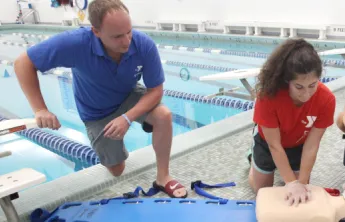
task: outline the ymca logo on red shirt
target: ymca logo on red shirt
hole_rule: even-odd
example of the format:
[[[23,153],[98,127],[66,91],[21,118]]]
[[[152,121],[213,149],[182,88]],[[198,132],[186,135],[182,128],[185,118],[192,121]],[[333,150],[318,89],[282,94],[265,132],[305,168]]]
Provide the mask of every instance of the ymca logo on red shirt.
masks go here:
[[[316,120],[317,118],[317,116],[306,116],[307,121],[303,120],[301,122],[307,126],[304,127],[308,128],[311,128]],[[310,130],[304,130],[304,131],[303,135],[295,142],[297,143],[303,139],[308,135],[309,131]]]
[[[316,120],[317,116],[306,116],[308,122],[307,122],[304,120],[301,121],[303,122],[301,123],[306,124],[306,128],[311,128]]]

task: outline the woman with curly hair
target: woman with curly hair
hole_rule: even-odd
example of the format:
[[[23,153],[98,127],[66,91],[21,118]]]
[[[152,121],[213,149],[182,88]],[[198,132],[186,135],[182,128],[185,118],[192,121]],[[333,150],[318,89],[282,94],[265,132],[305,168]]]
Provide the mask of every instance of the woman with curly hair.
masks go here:
[[[254,111],[254,121],[256,125],[253,132],[254,140],[250,159],[251,165],[249,176],[249,182],[255,193],[261,188],[273,186],[275,168],[279,171],[280,175],[285,183],[286,191],[286,199],[290,205],[306,202],[310,196],[310,191],[308,187],[311,172],[315,162],[321,139],[327,127],[332,126],[335,108],[335,95],[319,80],[322,73],[322,62],[312,45],[303,39],[288,39],[273,52],[263,66],[258,77],[258,82],[256,86],[257,96]]]

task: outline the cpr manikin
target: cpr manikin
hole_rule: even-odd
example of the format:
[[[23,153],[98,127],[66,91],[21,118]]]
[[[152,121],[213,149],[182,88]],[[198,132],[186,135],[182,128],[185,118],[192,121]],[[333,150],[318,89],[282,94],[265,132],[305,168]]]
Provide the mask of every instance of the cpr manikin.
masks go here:
[[[310,185],[311,193],[311,200],[306,203],[300,203],[297,207],[288,205],[286,201],[284,201],[285,189],[284,187],[273,187],[261,188],[258,192],[256,203],[256,210],[257,220],[260,222],[337,222],[345,217],[345,191],[342,195],[335,197],[326,192],[324,188]]]

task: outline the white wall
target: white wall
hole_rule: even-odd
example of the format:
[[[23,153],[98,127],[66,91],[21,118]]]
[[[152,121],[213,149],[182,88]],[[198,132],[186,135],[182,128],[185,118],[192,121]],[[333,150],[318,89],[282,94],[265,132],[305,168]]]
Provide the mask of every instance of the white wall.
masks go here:
[[[174,19],[178,18],[185,19],[203,19],[221,23],[225,20],[242,21],[289,22],[308,24],[345,24],[345,17],[344,13],[345,5],[343,0],[252,0],[179,0],[123,0],[130,10],[134,25],[148,25],[158,19]],[[72,9],[68,6],[55,9],[50,7],[51,0],[31,0],[34,8],[39,11],[41,22],[56,23],[60,23],[66,11],[69,12],[77,13],[78,9]],[[15,0],[0,0],[0,20],[7,21],[14,21],[17,15],[16,11]],[[88,23],[87,14],[83,23]]]
[[[0,0],[0,22],[15,22],[18,15],[18,10],[16,0]]]
[[[146,1],[138,0],[124,0],[128,7],[130,8],[133,20],[137,23],[143,23],[148,20],[186,18],[187,19],[201,19],[216,21],[230,20],[237,21],[254,21],[277,22],[282,21],[287,22],[308,23],[315,23],[319,24],[323,22],[329,23],[329,15],[334,12],[324,13],[325,9],[329,8],[332,0],[259,0],[239,0],[237,1],[231,0],[150,0]],[[153,7],[147,2],[152,2]],[[344,14],[340,10],[338,14]]]
[[[329,12],[327,13],[330,18],[331,23],[338,25],[345,25],[345,2],[342,0],[330,0],[329,5]]]
[[[78,9],[77,11],[77,7],[72,8],[69,6],[62,6],[58,8],[53,8],[49,5],[51,5],[51,1],[49,0],[31,0],[33,7],[33,8],[39,12],[40,22],[47,23],[61,23],[61,22],[65,15],[69,13],[74,13],[72,14],[77,15]],[[87,19],[88,18],[84,19],[87,20]]]

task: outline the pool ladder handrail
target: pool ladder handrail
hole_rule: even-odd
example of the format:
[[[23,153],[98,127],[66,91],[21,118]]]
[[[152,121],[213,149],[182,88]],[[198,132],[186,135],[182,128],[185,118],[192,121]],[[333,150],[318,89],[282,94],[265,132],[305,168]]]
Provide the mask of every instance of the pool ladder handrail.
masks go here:
[[[22,13],[24,14],[18,19],[22,22],[22,24],[26,23],[23,21],[31,15],[33,15],[34,24],[37,24],[39,19],[38,12],[36,10],[32,9],[28,9],[25,13],[26,14]]]

